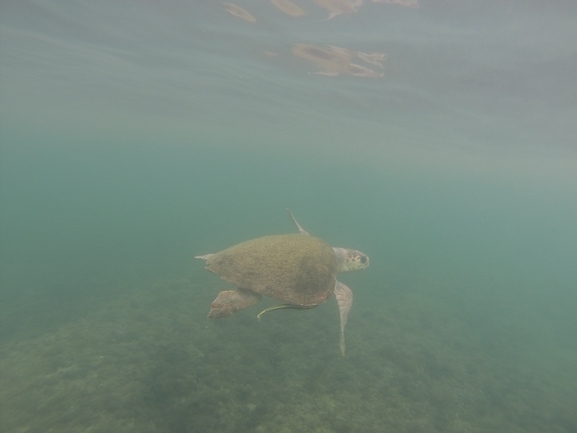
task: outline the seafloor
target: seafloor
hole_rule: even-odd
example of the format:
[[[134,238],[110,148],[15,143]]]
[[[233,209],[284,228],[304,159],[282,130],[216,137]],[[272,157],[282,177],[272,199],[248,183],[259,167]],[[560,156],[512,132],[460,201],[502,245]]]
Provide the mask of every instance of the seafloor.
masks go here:
[[[340,357],[338,343],[338,314],[334,299],[315,310],[285,310],[267,314],[259,323],[254,316],[267,302],[225,319],[210,321],[206,317],[211,301],[226,284],[197,266],[194,274],[180,279],[124,282],[100,292],[98,287],[89,290],[94,294],[67,304],[61,300],[73,297],[74,286],[57,301],[38,294],[21,299],[2,316],[0,431],[8,433],[219,432],[345,433],[350,432],[445,432],[449,433],[514,432],[577,433],[577,403],[574,370],[540,365],[529,333],[483,314],[475,314],[475,306],[464,307],[455,302],[452,293],[460,289],[434,279],[424,277],[405,290],[386,291],[378,298],[353,286],[357,294],[347,328],[347,357]]]

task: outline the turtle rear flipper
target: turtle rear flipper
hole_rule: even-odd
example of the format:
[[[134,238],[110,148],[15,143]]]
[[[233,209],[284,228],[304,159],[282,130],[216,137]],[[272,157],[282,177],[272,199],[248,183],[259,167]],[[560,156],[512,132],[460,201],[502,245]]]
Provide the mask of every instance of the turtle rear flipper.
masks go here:
[[[256,303],[261,299],[261,295],[249,290],[237,288],[236,290],[221,291],[211,305],[211,309],[208,315],[208,318],[214,319],[228,316],[240,310],[248,307]]]

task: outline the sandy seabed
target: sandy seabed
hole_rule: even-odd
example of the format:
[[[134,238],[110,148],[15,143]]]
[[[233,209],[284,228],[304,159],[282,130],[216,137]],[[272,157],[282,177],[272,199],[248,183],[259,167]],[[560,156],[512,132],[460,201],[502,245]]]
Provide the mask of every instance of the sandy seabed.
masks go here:
[[[134,286],[74,318],[42,331],[14,333],[1,343],[0,431],[17,433],[204,432],[280,432],[284,433],[417,432],[535,432],[564,433],[577,432],[577,394],[565,375],[541,374],[520,362],[530,344],[506,329],[487,334],[443,305],[427,295],[432,282],[423,283],[422,289],[375,304],[358,296],[347,325],[347,357],[341,358],[338,345],[338,314],[334,299],[314,310],[284,310],[266,315],[259,323],[255,314],[270,303],[265,302],[222,320],[212,321],[205,318],[212,300],[226,283],[203,275],[171,281],[159,280]]]

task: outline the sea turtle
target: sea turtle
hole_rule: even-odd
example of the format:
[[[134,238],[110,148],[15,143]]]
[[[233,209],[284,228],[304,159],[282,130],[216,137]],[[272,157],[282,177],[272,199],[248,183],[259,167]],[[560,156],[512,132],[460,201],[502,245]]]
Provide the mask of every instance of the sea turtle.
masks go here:
[[[263,295],[282,301],[284,304],[265,309],[258,315],[259,319],[266,312],[282,308],[311,308],[323,303],[334,293],[339,306],[341,326],[340,341],[340,350],[344,357],[345,351],[344,329],[353,298],[351,290],[344,284],[336,280],[336,273],[360,270],[369,267],[369,257],[360,251],[342,248],[333,248],[323,240],[309,235],[299,224],[288,208],[288,213],[300,234],[277,235],[261,237],[238,244],[214,254],[208,254],[195,257],[206,261],[206,269],[219,275],[225,280],[238,286],[235,290],[221,291],[213,302],[208,317],[213,318],[226,317],[259,301]]]

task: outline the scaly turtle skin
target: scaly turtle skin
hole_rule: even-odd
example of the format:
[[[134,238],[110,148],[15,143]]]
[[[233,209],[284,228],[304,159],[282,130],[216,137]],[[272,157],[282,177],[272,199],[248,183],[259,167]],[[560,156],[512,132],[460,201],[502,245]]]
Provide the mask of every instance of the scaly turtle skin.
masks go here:
[[[208,317],[213,318],[226,317],[259,301],[262,295],[269,296],[285,304],[269,308],[259,314],[259,319],[264,312],[282,308],[310,308],[325,302],[334,291],[339,306],[341,322],[340,346],[343,357],[345,352],[344,331],[348,313],[352,304],[352,292],[348,287],[336,280],[336,273],[364,269],[369,265],[369,257],[359,251],[340,248],[333,248],[323,240],[309,235],[298,223],[290,211],[286,209],[301,234],[268,236],[251,240],[235,245],[215,254],[209,254],[196,257],[206,260],[206,269],[219,275],[225,280],[237,286],[235,290],[222,291],[213,302]]]

